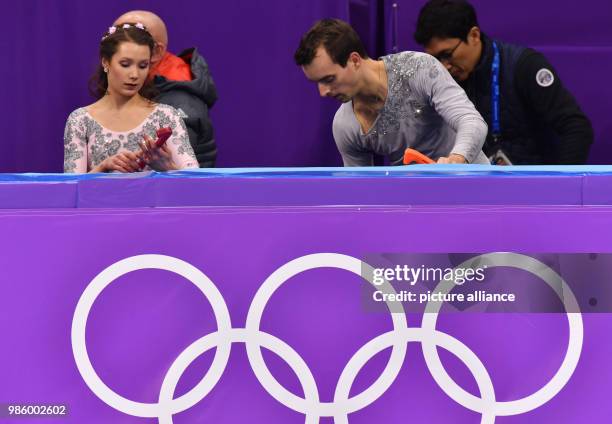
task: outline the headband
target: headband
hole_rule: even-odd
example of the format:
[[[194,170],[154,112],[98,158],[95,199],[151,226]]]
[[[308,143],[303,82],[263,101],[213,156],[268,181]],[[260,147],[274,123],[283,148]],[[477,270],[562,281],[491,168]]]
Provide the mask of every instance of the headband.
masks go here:
[[[105,34],[102,38],[102,40],[106,39],[109,36],[115,33],[119,28],[124,29],[132,28],[133,27],[137,28],[146,32],[150,35],[150,34],[146,28],[142,23],[138,22],[134,24],[127,23],[120,25],[116,25],[110,26]]]

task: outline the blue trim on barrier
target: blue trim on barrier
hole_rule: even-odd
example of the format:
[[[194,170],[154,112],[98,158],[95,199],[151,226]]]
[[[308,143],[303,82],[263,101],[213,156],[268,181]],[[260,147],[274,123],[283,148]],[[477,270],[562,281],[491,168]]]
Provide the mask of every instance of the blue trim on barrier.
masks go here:
[[[389,167],[322,168],[231,168],[197,169],[160,173],[154,171],[129,174],[39,174],[35,173],[19,174],[0,174],[0,183],[26,183],[41,182],[56,183],[103,179],[121,179],[178,178],[253,177],[260,178],[326,178],[345,177],[343,178],[376,177],[477,177],[489,176],[494,178],[508,176],[517,177],[556,176],[554,177],[585,175],[612,175],[612,166],[607,165],[591,166],[518,166],[506,167],[482,165],[413,165],[409,166]]]
[[[162,173],[151,172],[132,174],[0,174],[0,209],[95,208],[247,206],[380,205],[440,205],[455,206],[478,205],[612,205],[612,166],[525,166],[503,167],[484,165],[424,165],[420,166],[351,168],[259,168],[201,169]]]

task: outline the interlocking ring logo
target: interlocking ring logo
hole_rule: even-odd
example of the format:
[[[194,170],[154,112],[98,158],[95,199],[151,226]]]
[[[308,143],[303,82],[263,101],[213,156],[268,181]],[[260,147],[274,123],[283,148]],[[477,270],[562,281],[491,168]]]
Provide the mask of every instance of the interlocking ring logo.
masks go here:
[[[172,424],[172,416],[189,408],[202,401],[218,382],[228,362],[232,343],[245,343],[248,359],[257,379],[272,397],[287,407],[304,415],[306,424],[318,423],[320,417],[333,417],[337,424],[348,423],[348,415],[373,403],[391,386],[401,370],[409,342],[420,342],[427,367],[436,382],[448,396],[464,407],[481,414],[481,424],[494,423],[496,417],[522,414],[538,408],[557,395],[570,379],[580,358],[583,341],[583,326],[581,313],[568,313],[569,339],[567,351],[560,367],[550,381],[531,395],[512,401],[497,401],[492,381],[483,363],[466,345],[452,336],[435,329],[440,303],[427,303],[421,327],[408,327],[405,313],[391,313],[393,330],[376,337],[364,345],[352,356],[339,377],[332,402],[321,402],[314,376],[301,356],[288,344],[276,337],[259,329],[265,306],[275,291],[290,278],[302,272],[317,268],[337,268],[362,276],[362,269],[373,270],[370,266],[351,256],[332,253],[318,253],[297,258],[280,267],[268,277],[256,293],[248,312],[245,328],[233,328],[227,306],[220,292],[211,280],[197,268],[186,262],[173,257],[161,255],[140,255],[121,260],[105,269],[92,280],[79,299],[73,318],[71,335],[73,354],[80,374],[93,393],[114,409],[133,416],[158,418],[160,424]],[[217,324],[217,331],[200,338],[185,349],[173,362],[163,379],[158,403],[146,403],[129,400],[109,388],[96,373],[87,353],[85,334],[87,319],[93,303],[106,287],[116,279],[130,272],[144,269],[159,269],[176,273],[195,284],[211,304]],[[476,259],[486,260],[489,268],[499,266],[519,268],[532,273],[548,284],[561,299],[567,311],[579,311],[576,298],[566,283],[555,271],[536,259],[516,253],[489,253],[473,258],[457,267],[463,268]],[[305,395],[302,399],[284,388],[269,371],[263,359],[261,347],[271,350],[290,366],[299,380]],[[457,384],[444,369],[437,351],[438,346],[448,350],[465,364],[475,378],[481,398],[470,394]],[[383,372],[373,384],[359,394],[349,397],[352,385],[360,370],[372,357],[390,346],[393,350]],[[182,396],[174,398],[175,389],[182,374],[195,359],[212,348],[217,348],[211,366],[198,384]],[[436,288],[436,292],[449,293],[455,282],[442,280]],[[404,312],[400,303],[388,304],[390,312]],[[383,285],[388,292],[394,289],[387,283]]]

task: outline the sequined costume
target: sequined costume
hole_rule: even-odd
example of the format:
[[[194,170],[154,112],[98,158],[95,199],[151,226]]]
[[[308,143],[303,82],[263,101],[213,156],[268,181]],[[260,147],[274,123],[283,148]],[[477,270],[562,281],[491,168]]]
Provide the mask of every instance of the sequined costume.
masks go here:
[[[365,135],[354,113],[352,101],[342,104],[336,113],[333,124],[333,134],[345,166],[373,166],[374,154],[387,157],[392,165],[402,165],[403,153],[407,147],[413,148],[435,160],[453,153],[462,155],[470,163],[489,163],[481,150],[487,134],[487,125],[463,91],[435,58],[424,53],[410,52],[404,52],[382,57],[388,79],[388,92],[386,100],[374,123]]]
[[[167,145],[172,153],[174,161],[179,168],[197,168],[198,166],[193,150],[189,142],[184,122],[177,110],[170,106],[161,104],[157,104],[155,108],[143,122],[131,130],[122,132],[112,131],[105,128],[90,115],[86,108],[80,108],[72,112],[69,116],[66,124],[64,136],[64,173],[86,173],[98,165],[107,158],[123,151],[140,152],[139,144],[145,134],[155,140],[156,130],[162,127],[171,127],[174,134],[167,140]],[[143,170],[151,170],[147,165]]]

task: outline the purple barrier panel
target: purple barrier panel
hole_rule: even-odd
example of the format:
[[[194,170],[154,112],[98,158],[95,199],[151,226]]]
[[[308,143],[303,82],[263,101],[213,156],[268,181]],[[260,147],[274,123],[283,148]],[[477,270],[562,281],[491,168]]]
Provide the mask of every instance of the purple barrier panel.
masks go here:
[[[8,209],[17,208],[74,208],[77,204],[77,181],[70,182],[51,182],[47,183],[33,182],[0,182],[0,207]]]
[[[0,400],[5,415],[9,404],[64,404],[69,408],[65,423],[155,423],[160,416],[178,423],[302,423],[308,418],[333,414],[352,423],[480,422],[481,414],[461,405],[469,395],[451,400],[449,384],[433,379],[418,342],[408,342],[405,357],[384,349],[356,373],[354,384],[348,379],[338,386],[343,370],[362,346],[398,325],[397,315],[367,313],[360,304],[358,258],[377,252],[611,252],[611,207],[494,207],[238,208],[143,209],[3,212],[0,227],[7,240],[0,259],[3,272],[0,329],[4,341],[0,356]],[[507,413],[494,421],[506,423],[604,422],[612,413],[612,404],[607,401],[612,382],[610,327],[612,314],[583,314],[584,342],[570,337],[566,314],[440,314],[436,327],[444,339],[438,349],[444,369],[476,402],[487,390],[486,373],[490,376],[496,401],[507,402],[528,398],[517,404],[496,404]],[[580,351],[577,367],[562,365],[568,349]],[[369,389],[382,374],[388,383],[374,394]],[[421,328],[421,316],[407,316],[407,327]],[[257,345],[261,345],[270,376],[258,361]],[[333,402],[342,396],[342,388],[351,399],[349,403]],[[559,368],[567,377],[567,381],[554,380]],[[164,408],[154,407],[160,399],[169,399]],[[531,396],[543,387],[544,399]],[[40,422],[41,417],[28,417],[23,422]],[[476,372],[465,367],[481,361]],[[279,288],[260,291],[274,282]],[[396,341],[399,353],[407,343]]]
[[[192,178],[87,180],[79,182],[79,195],[78,208],[105,208],[155,206],[160,207],[185,206],[257,206],[372,205],[468,205],[472,204],[515,205],[546,204],[582,205],[582,175],[548,176],[519,176],[507,175],[502,177],[441,175],[440,176],[355,178],[337,177],[297,177],[212,177]],[[553,182],[555,189],[550,189]]]
[[[87,208],[88,207],[106,207],[110,208],[115,207],[152,207],[156,205],[155,199],[158,195],[155,189],[158,180],[145,178],[92,179],[88,180],[82,180],[78,182],[78,202],[77,207]]]
[[[593,205],[608,205],[612,203],[612,179],[605,177],[599,177],[591,175],[585,175],[583,182],[583,200],[584,204]]]

